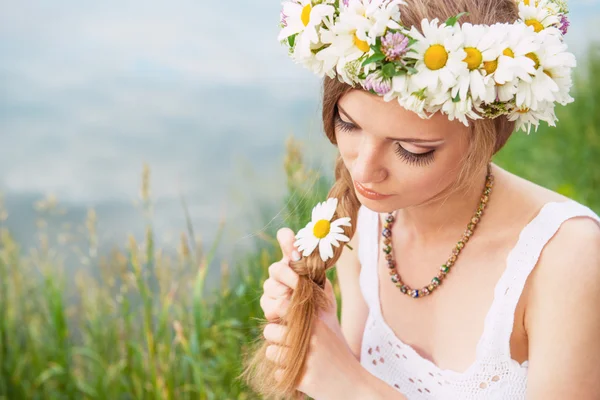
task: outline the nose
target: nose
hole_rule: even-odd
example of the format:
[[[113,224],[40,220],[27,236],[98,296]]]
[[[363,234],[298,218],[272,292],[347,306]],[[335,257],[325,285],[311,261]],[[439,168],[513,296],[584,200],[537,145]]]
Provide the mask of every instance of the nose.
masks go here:
[[[382,153],[373,142],[367,140],[363,140],[356,152],[357,155],[352,164],[351,173],[353,179],[368,187],[375,185],[384,180],[387,176],[385,165]]]

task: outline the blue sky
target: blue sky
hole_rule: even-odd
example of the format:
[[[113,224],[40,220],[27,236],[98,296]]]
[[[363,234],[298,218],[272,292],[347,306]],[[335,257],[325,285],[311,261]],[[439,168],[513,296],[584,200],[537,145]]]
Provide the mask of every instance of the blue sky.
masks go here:
[[[285,191],[281,165],[285,138],[292,133],[308,143],[309,159],[322,167],[324,174],[330,174],[333,149],[321,135],[319,121],[319,79],[288,60],[285,50],[276,41],[280,2],[275,0],[233,1],[80,1],[0,1],[0,188],[8,199],[12,212],[9,222],[25,237],[33,230],[32,200],[52,192],[72,209],[80,211],[91,205],[100,207],[106,240],[117,240],[117,235],[140,228],[130,204],[137,196],[142,162],[147,161],[153,169],[153,196],[157,202],[156,223],[161,232],[174,234],[184,227],[178,199],[180,191],[187,196],[195,224],[210,237],[221,211],[232,221],[243,220],[255,211],[253,204],[263,199],[275,201]],[[570,1],[572,26],[566,40],[573,52],[580,57],[591,39],[600,39],[600,1]],[[257,227],[242,227],[232,234],[238,244]]]

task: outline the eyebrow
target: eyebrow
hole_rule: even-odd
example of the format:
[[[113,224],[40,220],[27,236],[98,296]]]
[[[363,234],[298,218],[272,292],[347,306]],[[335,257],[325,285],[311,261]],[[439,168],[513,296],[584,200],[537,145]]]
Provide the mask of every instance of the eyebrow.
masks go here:
[[[402,138],[386,137],[386,139],[400,141],[410,143],[417,143],[415,144],[421,143],[425,144],[438,142],[442,142],[445,140],[441,139],[432,139],[428,140],[419,138]],[[353,124],[360,128],[360,125],[356,123],[340,105],[337,105],[339,111],[345,115]]]

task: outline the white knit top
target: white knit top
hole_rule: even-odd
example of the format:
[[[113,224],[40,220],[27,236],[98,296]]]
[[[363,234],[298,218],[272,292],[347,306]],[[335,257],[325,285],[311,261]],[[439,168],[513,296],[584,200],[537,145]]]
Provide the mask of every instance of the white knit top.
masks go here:
[[[514,312],[527,278],[537,262],[543,248],[567,219],[580,216],[587,216],[600,222],[600,217],[589,208],[572,200],[564,202],[552,202],[545,204],[533,220],[524,227],[515,246],[508,255],[506,268],[496,285],[492,304],[485,319],[483,333],[476,348],[476,361],[463,373],[438,368],[435,364],[419,355],[413,348],[400,340],[382,317],[379,299],[379,280],[377,271],[379,228],[378,214],[364,206],[360,207],[357,220],[357,228],[359,232],[360,288],[370,310],[364,331],[361,350],[361,363],[369,372],[404,394],[410,400],[441,399],[467,400],[471,399],[500,400],[525,399],[528,367],[527,361],[520,364],[510,357],[510,338],[514,322]]]

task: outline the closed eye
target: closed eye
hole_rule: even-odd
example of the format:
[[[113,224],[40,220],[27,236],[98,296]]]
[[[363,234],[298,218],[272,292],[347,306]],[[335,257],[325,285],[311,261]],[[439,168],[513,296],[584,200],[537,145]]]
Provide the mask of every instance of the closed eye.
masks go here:
[[[433,161],[434,155],[435,150],[431,150],[427,152],[423,153],[414,153],[407,150],[399,143],[396,143],[396,149],[395,151],[398,156],[405,161],[411,164],[422,166],[429,164]]]
[[[357,128],[353,123],[347,122],[341,119],[341,118],[338,112],[336,111],[334,119],[335,121],[335,125],[343,131],[350,132],[356,130]]]
[[[430,164],[433,160],[435,149],[433,149],[424,153],[415,153],[408,150],[403,147],[399,142],[395,142],[396,147],[395,152],[402,160],[408,163],[413,165],[422,166]],[[338,112],[336,112],[334,118],[334,122],[336,127],[343,131],[348,132],[353,132],[357,130],[357,126],[352,123],[342,120]]]

